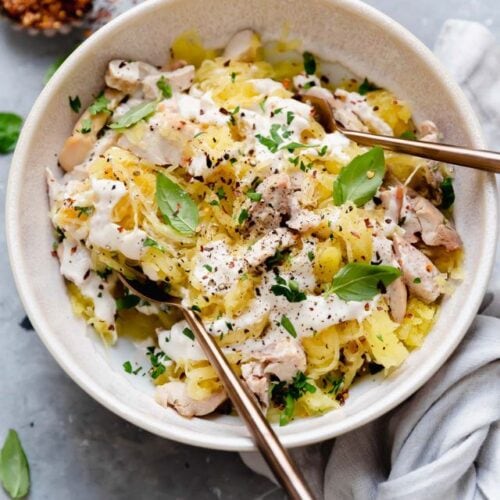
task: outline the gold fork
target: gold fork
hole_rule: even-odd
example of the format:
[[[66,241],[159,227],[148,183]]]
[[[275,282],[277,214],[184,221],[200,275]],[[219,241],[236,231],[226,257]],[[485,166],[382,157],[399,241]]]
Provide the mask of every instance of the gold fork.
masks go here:
[[[312,105],[316,113],[316,119],[324,128],[327,133],[337,130],[351,140],[361,145],[368,146],[378,146],[393,151],[434,160],[441,162],[464,166],[495,173],[500,173],[500,153],[484,150],[480,150],[445,144],[405,139],[356,131],[347,129],[334,118],[333,110],[326,100],[318,96],[305,94],[302,99]]]
[[[121,274],[118,274],[120,281],[133,294],[149,302],[168,305],[181,311],[208,359],[217,372],[232,402],[251,433],[257,446],[277,479],[290,497],[295,500],[314,500],[314,497],[297,467],[268,422],[254,396],[247,387],[234,372],[227,359],[215,340],[206,330],[201,320],[195,312],[182,304],[180,299],[169,294],[165,287],[148,280],[145,276],[141,277],[141,281],[131,281]]]

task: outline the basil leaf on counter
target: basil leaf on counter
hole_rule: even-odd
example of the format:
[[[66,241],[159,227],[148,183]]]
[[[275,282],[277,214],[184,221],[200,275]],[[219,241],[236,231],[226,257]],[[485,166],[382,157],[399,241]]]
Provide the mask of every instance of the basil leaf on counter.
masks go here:
[[[8,113],[0,112],[0,154],[6,154],[12,151],[16,144],[22,127],[23,119],[19,116],[13,113]]]
[[[138,104],[138,105],[133,107],[116,121],[111,123],[108,128],[117,129],[124,129],[128,128],[142,120],[146,118],[155,112],[158,101],[156,100]]]
[[[453,204],[455,200],[455,195],[453,185],[453,179],[450,177],[446,177],[441,183],[442,199],[441,203],[440,208],[444,210],[450,208]]]
[[[312,53],[311,53],[307,51],[303,53],[303,61],[305,72],[307,75],[311,75],[315,73],[317,68],[317,66],[315,58]]]
[[[156,179],[156,200],[160,211],[167,222],[176,230],[180,233],[186,235],[192,235],[195,233],[199,219],[198,209],[195,203],[186,191],[163,174],[159,173]]]
[[[375,265],[359,263],[349,263],[337,272],[333,279],[331,286],[327,293],[334,293],[340,298],[345,301],[363,301],[370,300],[378,294],[395,280],[401,276],[401,271],[395,267],[384,265]]]
[[[379,147],[376,147],[367,152],[354,158],[347,166],[343,167],[337,178],[334,182],[333,193],[334,204],[338,206],[348,201],[352,201],[355,205],[359,207],[371,200],[382,183],[385,172],[385,162],[383,149]]]
[[[3,486],[12,498],[19,498],[23,497],[28,493],[30,486],[30,480],[29,465],[17,433],[15,430],[10,429],[0,452],[0,480]]]
[[[48,67],[44,76],[43,83],[46,84],[55,73],[65,60],[66,60],[67,56],[61,56],[63,57],[59,57]]]

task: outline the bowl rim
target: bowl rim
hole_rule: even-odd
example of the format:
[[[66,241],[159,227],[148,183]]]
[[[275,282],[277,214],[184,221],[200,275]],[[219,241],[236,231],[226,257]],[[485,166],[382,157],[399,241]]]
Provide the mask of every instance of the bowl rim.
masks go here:
[[[22,188],[22,170],[16,167],[24,165],[35,130],[34,122],[51,100],[56,89],[71,73],[81,54],[97,49],[115,30],[128,23],[136,16],[161,8],[166,8],[179,0],[150,0],[134,7],[111,21],[81,44],[67,59],[38,96],[26,120],[13,157],[8,179],[6,199],[6,230],[8,254],[14,279],[22,304],[38,335],[53,357],[68,375],[88,394],[109,410],[130,422],[157,435],[187,444],[213,449],[233,451],[251,451],[256,449],[250,437],[238,435],[212,435],[175,426],[161,426],[156,419],[129,407],[87,376],[84,370],[68,361],[51,330],[49,322],[37,315],[36,300],[31,291],[30,281],[22,259],[19,217],[20,209],[16,201],[19,192]],[[416,374],[414,378],[382,398],[377,403],[345,420],[336,423],[333,430],[324,425],[294,433],[280,434],[281,441],[287,447],[297,447],[322,441],[350,431],[375,419],[388,412],[413,394],[443,365],[462,339],[477,313],[494,263],[498,225],[498,204],[495,178],[493,174],[485,174],[483,180],[486,193],[486,205],[491,211],[490,220],[494,229],[494,238],[484,242],[484,255],[471,289],[475,290],[468,305],[454,321],[459,331],[453,342],[446,343],[434,363],[428,365]],[[359,0],[321,0],[329,4],[342,4],[343,8],[363,17],[369,22],[377,24],[389,33],[398,43],[415,52],[437,78],[445,81],[448,90],[455,103],[467,112],[471,118],[465,125],[475,147],[485,147],[480,127],[476,116],[462,91],[430,50],[416,37],[392,18]]]

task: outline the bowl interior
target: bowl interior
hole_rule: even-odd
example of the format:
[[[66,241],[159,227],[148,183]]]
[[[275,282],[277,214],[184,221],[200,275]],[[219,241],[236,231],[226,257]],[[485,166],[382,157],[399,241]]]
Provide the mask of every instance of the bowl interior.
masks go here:
[[[47,213],[48,209],[44,172],[46,166],[56,170],[58,152],[77,118],[68,105],[68,96],[79,95],[85,106],[100,89],[106,64],[112,58],[139,59],[161,64],[166,60],[172,40],[186,30],[196,30],[208,46],[220,47],[239,29],[252,27],[268,39],[278,39],[285,28],[291,38],[300,39],[304,47],[329,61],[337,61],[360,77],[366,76],[412,103],[417,119],[429,118],[437,122],[448,142],[472,146],[482,146],[478,125],[462,94],[443,72],[426,48],[395,23],[362,3],[342,0],[309,0],[305,9],[302,0],[215,0],[208,3],[203,0],[151,0],[109,24],[77,49],[43,91],[25,125],[12,166],[7,199],[7,225],[10,257],[19,291],[28,313],[40,336],[59,363],[78,384],[111,410],[142,427],[163,436],[196,445],[222,449],[249,450],[252,444],[245,429],[236,418],[223,416],[188,420],[158,406],[152,398],[152,389],[145,379],[125,374],[120,364],[131,356],[128,344],[120,340],[116,348],[106,349],[94,333],[73,315],[56,260],[51,255],[53,236]],[[487,281],[494,254],[496,219],[495,187],[493,178],[471,170],[462,169],[457,172],[456,188],[457,196],[455,217],[465,245],[465,280],[444,304],[437,322],[422,348],[414,352],[403,366],[386,379],[379,377],[368,378],[355,386],[345,406],[324,416],[297,421],[278,430],[286,446],[297,446],[319,441],[343,433],[367,422],[398,404],[424,383],[446,359],[460,340],[475,314]]]

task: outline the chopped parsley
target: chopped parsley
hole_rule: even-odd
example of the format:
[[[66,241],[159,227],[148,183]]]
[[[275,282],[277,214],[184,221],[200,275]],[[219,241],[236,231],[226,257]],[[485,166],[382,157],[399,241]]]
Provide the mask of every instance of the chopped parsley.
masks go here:
[[[450,208],[453,204],[455,200],[455,195],[452,181],[453,182],[451,177],[446,177],[441,183],[440,188],[441,186],[442,198],[440,208],[444,210]]]
[[[192,307],[191,305],[191,310],[195,312],[201,312],[201,310],[199,306],[195,305],[193,305]]]
[[[78,216],[76,217],[80,218],[83,215],[89,216],[93,212],[94,208],[95,207],[89,206],[73,206],[73,208],[77,213],[78,211]]]
[[[275,277],[277,284],[271,286],[271,291],[274,295],[279,296],[284,296],[288,301],[293,303],[300,302],[306,300],[306,295],[304,292],[300,291],[297,282],[292,279],[287,282],[287,281],[277,274]]]
[[[380,88],[366,78],[365,78],[363,82],[360,85],[358,89],[358,93],[361,95],[365,95],[369,92],[377,90],[381,89]]]
[[[331,394],[337,395],[344,384],[344,374],[339,377],[335,379],[328,375],[326,378],[327,380],[331,385],[332,386],[328,393]]]
[[[268,97],[266,95],[263,100],[259,103],[259,106],[264,113],[265,111],[265,104],[267,100]],[[276,115],[276,112],[275,113]]]
[[[126,373],[131,374],[133,370],[132,365],[130,361],[126,361],[123,363],[123,367]]]
[[[128,309],[130,309],[138,305],[140,301],[139,297],[132,294],[129,294],[122,297],[116,299],[116,307],[118,311]]]
[[[193,333],[191,329],[186,327],[186,328],[183,329],[182,333],[191,340],[194,341],[195,339],[194,333]]]
[[[283,315],[281,319],[280,324],[291,336],[295,338],[297,337],[297,333],[294,326],[290,320],[286,315]]]
[[[246,220],[249,218],[249,214],[248,210],[244,209],[242,209],[238,217],[238,223],[241,224]]]
[[[101,93],[95,100],[93,104],[89,107],[89,112],[91,116],[104,112],[110,112],[109,108],[108,110],[108,105],[110,101]]]
[[[310,262],[313,262],[315,257],[315,256],[313,251],[308,251],[307,254],[307,256]]]
[[[311,75],[315,73],[317,68],[317,66],[315,58],[311,52],[305,51],[303,54],[303,63],[305,72],[307,75]]]
[[[283,408],[283,411],[280,416],[280,426],[283,426],[289,423],[293,418],[295,410],[295,401],[299,399],[307,392],[312,393],[316,392],[316,387],[309,382],[309,380],[303,372],[298,372],[294,377],[291,383],[287,383],[283,381],[273,383],[271,390],[271,400],[277,405]]]
[[[416,136],[414,132],[412,130],[408,130],[404,132],[399,136],[402,139],[412,140],[416,140]]]
[[[267,269],[268,270],[273,269],[275,267],[282,265],[286,260],[290,258],[290,250],[284,249],[286,250],[277,250],[274,255],[270,257],[265,260],[265,265]]]
[[[293,121],[295,117],[294,113],[290,111],[288,111],[286,115],[286,121],[288,127]]]
[[[219,187],[216,192],[216,194],[220,201],[226,198],[226,195],[224,189],[221,187]]]
[[[318,155],[321,157],[325,156],[327,152],[328,148],[328,146],[327,145],[323,145],[318,151]]]
[[[232,72],[230,76],[232,84],[233,83],[234,83],[236,79],[236,76],[239,74],[235,72]]]
[[[171,98],[173,94],[171,85],[170,84],[164,77],[165,76],[161,76],[161,77],[156,83],[157,88],[161,91],[163,97],[167,99]]]
[[[170,360],[169,356],[167,356],[164,352],[160,350],[156,352],[156,346],[149,346],[147,349],[146,355],[149,359],[151,364],[149,371],[151,378],[155,379],[165,372],[166,368],[163,362]]]
[[[76,113],[79,113],[81,108],[81,102],[79,97],[78,95],[73,98],[70,96],[68,97],[69,101],[70,108]]]
[[[314,146],[295,142],[285,143],[285,139],[288,139],[292,135],[291,131],[287,129],[285,125],[277,124],[273,124],[270,129],[270,136],[264,136],[261,134],[256,134],[255,136],[263,146],[267,147],[272,153],[276,153],[279,150],[287,150],[291,153],[296,149],[301,148],[316,147]]]
[[[415,279],[414,277],[413,283],[418,284],[422,283],[421,282],[421,278],[420,277],[416,277]]]
[[[255,190],[254,189],[250,189],[246,192],[246,196],[251,200],[255,202],[259,202],[262,198],[262,194],[260,193],[255,192]]]
[[[213,272],[213,270],[212,266],[211,266],[207,264],[203,265],[203,267],[209,272]]]
[[[82,134],[86,134],[91,132],[92,128],[92,120],[88,118],[82,120],[82,125],[80,131]]]

